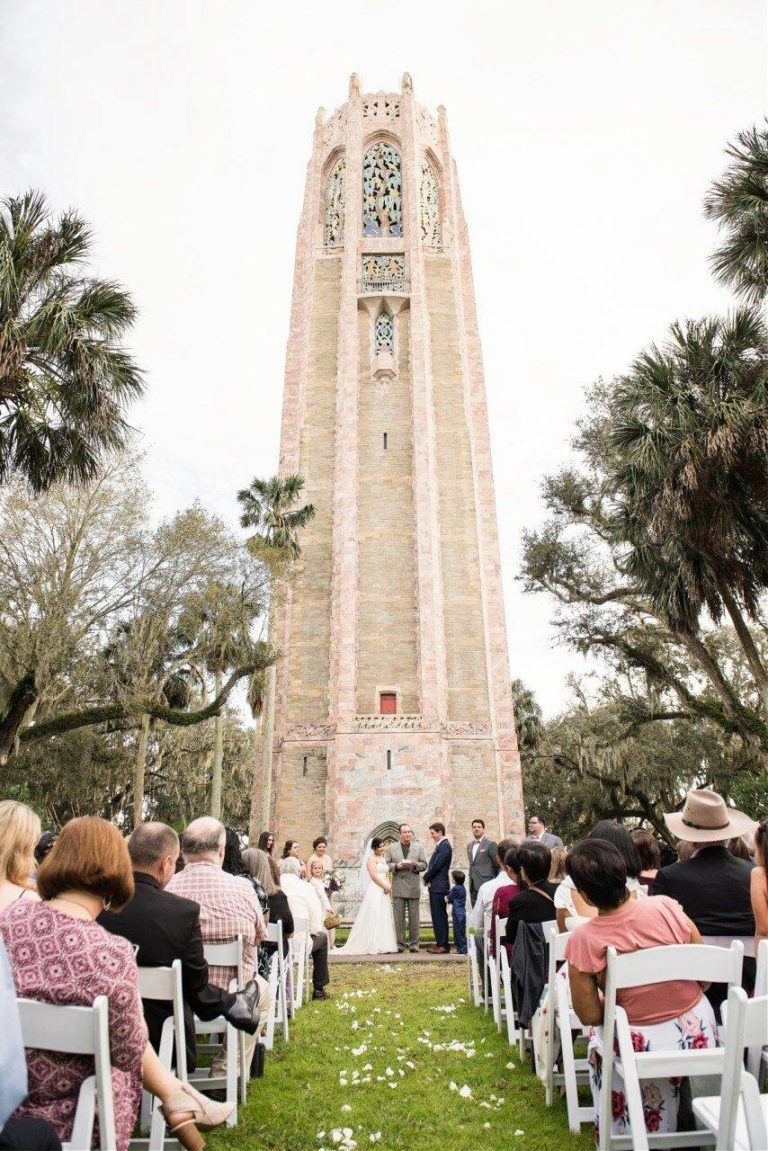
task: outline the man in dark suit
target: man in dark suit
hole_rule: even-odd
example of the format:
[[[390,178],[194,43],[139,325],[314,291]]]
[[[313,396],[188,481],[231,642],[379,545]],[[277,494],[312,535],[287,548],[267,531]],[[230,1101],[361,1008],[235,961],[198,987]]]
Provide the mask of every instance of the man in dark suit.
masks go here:
[[[445,898],[450,888],[449,874],[452,857],[452,848],[445,834],[445,825],[441,822],[436,822],[430,825],[429,832],[435,846],[428,867],[423,876],[423,880],[429,891],[430,910],[435,937],[435,944],[425,949],[434,954],[448,954],[450,950],[449,943],[449,927],[447,909]]]
[[[721,796],[710,790],[693,790],[688,792],[682,813],[664,814],[665,822],[676,838],[694,844],[694,854],[688,859],[660,869],[654,881],[653,896],[669,896],[678,901],[700,932],[704,943],[711,937],[753,936],[755,929],[750,894],[752,864],[731,854],[726,845],[729,839],[754,829],[754,822],[745,814],[728,807]],[[707,994],[717,1011],[726,993],[725,985],[713,984]],[[754,984],[754,959],[744,960],[744,986],[750,991]]]
[[[108,931],[126,938],[138,948],[136,959],[139,966],[170,966],[175,959],[181,959],[188,1070],[194,1070],[196,1057],[193,1013],[206,1022],[224,1015],[233,1026],[254,1035],[259,1025],[258,987],[254,981],[235,994],[208,983],[208,966],[204,957],[198,904],[162,890],[174,874],[179,853],[179,840],[175,830],[161,823],[142,823],[134,831],[127,842],[134,872],[135,892],[131,900],[121,912],[104,911],[97,920]],[[165,1019],[172,1015],[172,1006],[169,1002],[145,1000],[143,1006],[151,1044],[158,1049]]]
[[[496,877],[499,871],[498,854],[497,844],[486,837],[484,820],[478,818],[472,821],[472,840],[467,847],[470,895],[472,904],[476,902],[478,892],[483,883]]]

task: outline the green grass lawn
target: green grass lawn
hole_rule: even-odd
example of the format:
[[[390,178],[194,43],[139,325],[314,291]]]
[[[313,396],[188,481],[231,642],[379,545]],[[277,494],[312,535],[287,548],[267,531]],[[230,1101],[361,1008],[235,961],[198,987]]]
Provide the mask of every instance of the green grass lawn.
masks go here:
[[[267,1059],[265,1078],[252,1082],[247,1105],[241,1109],[237,1128],[217,1130],[206,1137],[210,1151],[268,1149],[272,1151],[349,1151],[353,1148],[406,1149],[410,1151],[477,1151],[481,1148],[570,1151],[595,1147],[591,1127],[577,1137],[568,1131],[564,1100],[546,1109],[543,1088],[528,1067],[519,1067],[517,1053],[495,1029],[492,1018],[469,1004],[465,966],[381,964],[331,966],[333,1001],[307,1003],[297,1015],[288,1045],[279,1040]]]

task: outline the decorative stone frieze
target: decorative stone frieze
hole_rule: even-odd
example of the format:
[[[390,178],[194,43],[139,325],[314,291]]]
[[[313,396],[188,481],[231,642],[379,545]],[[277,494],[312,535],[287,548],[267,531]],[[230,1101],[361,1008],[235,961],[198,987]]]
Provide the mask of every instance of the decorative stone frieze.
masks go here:
[[[333,725],[311,724],[293,724],[284,728],[281,739],[285,742],[298,742],[319,740],[320,741],[332,739],[335,731]]]
[[[393,94],[381,91],[374,94],[366,94],[363,98],[363,119],[376,120],[396,121],[400,119],[400,98]]]
[[[491,724],[482,722],[458,721],[446,722],[441,725],[441,734],[447,738],[490,738],[493,733]]]

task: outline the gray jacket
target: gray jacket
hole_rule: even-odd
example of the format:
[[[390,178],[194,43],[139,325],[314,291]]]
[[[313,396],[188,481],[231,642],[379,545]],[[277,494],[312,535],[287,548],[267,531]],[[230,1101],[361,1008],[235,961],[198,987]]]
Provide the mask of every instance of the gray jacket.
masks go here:
[[[474,840],[467,845],[467,851],[471,891],[474,897],[482,884],[487,881],[494,878],[498,874],[499,868],[497,860],[498,848],[495,842],[484,836],[477,842],[478,850],[473,860],[473,856],[475,844]]]
[[[409,846],[408,861],[417,864],[416,868],[410,869],[396,870],[396,865],[404,860],[401,843],[397,841],[389,846],[385,856],[391,877],[393,898],[414,899],[420,898],[422,889],[420,873],[426,871],[427,863],[423,849],[420,844],[412,840]]]

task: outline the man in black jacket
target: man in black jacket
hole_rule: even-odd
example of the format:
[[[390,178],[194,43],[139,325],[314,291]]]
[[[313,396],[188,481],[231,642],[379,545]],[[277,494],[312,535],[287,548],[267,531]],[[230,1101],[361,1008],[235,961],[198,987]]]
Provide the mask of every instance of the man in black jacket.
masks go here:
[[[712,790],[690,790],[681,813],[664,814],[665,822],[676,838],[694,844],[694,854],[688,859],[663,868],[655,876],[653,896],[666,895],[678,901],[700,932],[704,943],[711,937],[753,936],[755,929],[750,897],[751,863],[736,857],[726,848],[727,841],[754,829],[754,822],[745,814],[727,806],[723,798]],[[725,984],[713,984],[707,994],[717,1011],[726,994]],[[754,984],[754,959],[744,959],[744,986],[750,991]]]
[[[423,876],[423,880],[429,891],[430,910],[435,937],[435,944],[425,949],[429,952],[436,954],[448,954],[450,950],[449,945],[449,925],[445,898],[450,888],[449,873],[452,856],[452,847],[445,834],[445,825],[441,822],[434,822],[429,829],[430,835],[435,845],[435,850],[430,858],[428,867]]]
[[[193,1013],[206,1022],[224,1015],[233,1026],[254,1035],[259,1025],[258,988],[254,980],[235,994],[208,983],[208,966],[204,956],[198,904],[162,890],[174,874],[179,853],[179,840],[175,830],[161,823],[142,823],[133,832],[127,842],[134,873],[135,895],[121,912],[104,911],[97,920],[108,931],[126,938],[138,948],[136,959],[139,966],[170,966],[175,959],[181,959],[188,1070],[194,1070],[196,1057]],[[143,1004],[150,1041],[157,1051],[165,1019],[172,1015],[172,1006],[169,1002],[145,1000]]]

